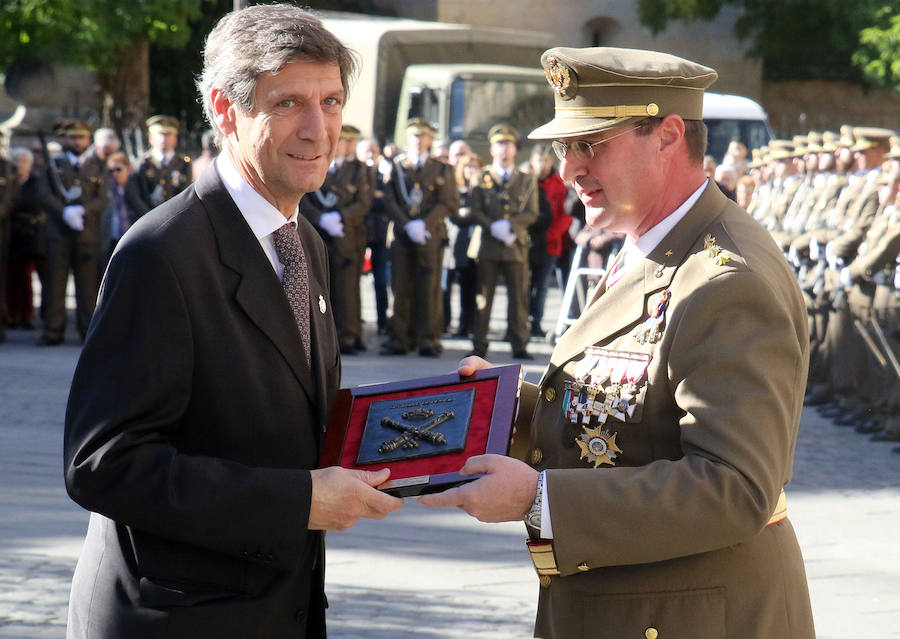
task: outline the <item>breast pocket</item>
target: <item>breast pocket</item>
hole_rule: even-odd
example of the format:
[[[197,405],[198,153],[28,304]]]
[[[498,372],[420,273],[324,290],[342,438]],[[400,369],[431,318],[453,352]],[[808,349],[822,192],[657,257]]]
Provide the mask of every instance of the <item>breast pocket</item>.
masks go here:
[[[583,637],[593,639],[601,635],[605,639],[633,639],[642,637],[664,639],[686,637],[693,639],[726,639],[725,606],[725,588],[713,588],[690,591],[611,595],[585,598]]]

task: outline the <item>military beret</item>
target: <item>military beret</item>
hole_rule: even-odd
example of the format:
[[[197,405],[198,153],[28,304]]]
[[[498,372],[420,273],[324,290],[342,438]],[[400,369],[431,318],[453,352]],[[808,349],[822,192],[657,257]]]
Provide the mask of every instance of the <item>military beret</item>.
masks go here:
[[[359,137],[361,132],[359,128],[349,124],[343,124],[341,128],[340,134],[340,138],[345,139],[354,139]]]
[[[57,122],[54,128],[56,135],[63,136],[91,136],[91,131],[89,125],[83,121],[74,119],[65,119]]]
[[[406,129],[408,134],[420,135],[424,134],[433,137],[436,132],[436,128],[429,122],[420,118],[414,118],[408,121]]]
[[[499,124],[494,126],[489,130],[488,139],[491,144],[502,141],[510,141],[518,144],[519,135],[517,130],[511,126],[504,124]]]
[[[794,145],[791,140],[781,139],[774,139],[769,141],[769,160],[783,160],[793,157]]]
[[[855,127],[853,131],[857,143],[850,149],[853,151],[862,151],[882,145],[888,145],[890,137],[896,133],[890,129],[874,127]]]
[[[555,116],[553,120],[531,132],[530,139],[548,139],[586,135],[619,126],[634,119],[675,114],[687,120],[702,120],[703,92],[718,77],[714,69],[669,54],[652,51],[606,47],[585,48],[581,49],[558,47],[546,50],[541,59],[546,76],[555,93]]]
[[[148,130],[156,129],[165,132],[173,132],[177,133],[179,128],[179,123],[177,119],[171,116],[161,115],[154,115],[147,119],[145,123]]]

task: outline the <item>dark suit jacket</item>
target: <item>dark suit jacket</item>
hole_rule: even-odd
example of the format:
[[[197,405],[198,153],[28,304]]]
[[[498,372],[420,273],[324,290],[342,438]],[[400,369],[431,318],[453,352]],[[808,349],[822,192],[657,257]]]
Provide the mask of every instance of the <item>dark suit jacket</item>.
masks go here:
[[[299,231],[309,265],[313,355],[309,370],[291,310],[272,266],[212,167],[188,190],[141,218],[124,236],[112,258],[71,389],[65,427],[65,478],[70,497],[93,513],[73,583],[69,625],[69,637],[324,637],[323,534],[307,530],[311,493],[310,469],[317,468],[321,441],[340,376],[337,342],[330,309],[326,255],[320,238],[306,220],[299,219]]]

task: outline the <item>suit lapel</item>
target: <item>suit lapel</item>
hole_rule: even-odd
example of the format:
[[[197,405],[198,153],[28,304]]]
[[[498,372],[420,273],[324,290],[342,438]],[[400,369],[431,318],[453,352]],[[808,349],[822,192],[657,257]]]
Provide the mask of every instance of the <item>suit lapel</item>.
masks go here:
[[[275,272],[245,220],[222,184],[216,171],[206,171],[201,175],[196,191],[206,210],[215,234],[222,263],[241,276],[233,295],[235,300],[255,324],[272,342],[283,356],[311,400],[316,396],[315,384],[306,362],[302,344],[293,315]]]

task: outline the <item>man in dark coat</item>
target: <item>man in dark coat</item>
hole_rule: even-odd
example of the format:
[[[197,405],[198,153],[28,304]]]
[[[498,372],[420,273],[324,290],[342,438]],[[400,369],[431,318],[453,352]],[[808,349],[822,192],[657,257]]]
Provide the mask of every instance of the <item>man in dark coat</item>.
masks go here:
[[[74,377],[67,409],[64,444],[66,485],[71,497],[92,512],[84,547],[75,572],[69,608],[68,637],[94,639],[168,637],[325,638],[324,530],[346,530],[361,516],[380,518],[403,503],[375,489],[390,474],[318,467],[320,449],[340,377],[340,361],[333,319],[325,248],[313,227],[297,213],[301,195],[320,187],[335,152],[352,57],[315,17],[291,5],[264,5],[233,12],[222,18],[207,40],[200,90],[208,119],[216,129],[224,151],[196,184],[136,222],[121,240],[107,270],[98,306]]]

